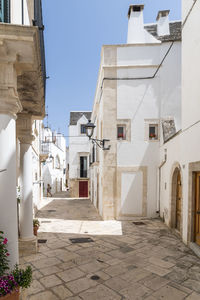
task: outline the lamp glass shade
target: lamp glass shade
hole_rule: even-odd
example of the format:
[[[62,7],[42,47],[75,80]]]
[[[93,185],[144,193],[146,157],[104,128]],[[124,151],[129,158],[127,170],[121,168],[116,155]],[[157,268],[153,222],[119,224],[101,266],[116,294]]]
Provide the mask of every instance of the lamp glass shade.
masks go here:
[[[89,120],[89,122],[85,125],[86,131],[87,136],[90,138],[92,137],[94,130],[95,126],[96,127],[92,122],[91,124],[91,120]]]

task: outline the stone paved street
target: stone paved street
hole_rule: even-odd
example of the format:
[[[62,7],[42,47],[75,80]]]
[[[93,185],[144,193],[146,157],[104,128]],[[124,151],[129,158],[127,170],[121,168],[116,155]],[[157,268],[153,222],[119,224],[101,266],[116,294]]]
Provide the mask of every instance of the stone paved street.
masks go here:
[[[51,198],[49,203],[37,213],[41,223],[38,239],[47,239],[47,243],[39,244],[39,251],[37,255],[26,256],[21,259],[21,265],[32,265],[34,279],[31,287],[28,291],[28,300],[55,300],[59,299],[90,300],[146,299],[150,300],[157,299],[182,299],[195,300],[200,299],[200,260],[178,238],[174,236],[160,220],[142,220],[145,225],[135,225],[130,221],[119,222],[115,221],[109,221],[103,222],[89,200],[72,200],[65,198]],[[94,242],[73,244],[68,238],[91,237]],[[94,275],[98,275],[97,280],[90,279]]]

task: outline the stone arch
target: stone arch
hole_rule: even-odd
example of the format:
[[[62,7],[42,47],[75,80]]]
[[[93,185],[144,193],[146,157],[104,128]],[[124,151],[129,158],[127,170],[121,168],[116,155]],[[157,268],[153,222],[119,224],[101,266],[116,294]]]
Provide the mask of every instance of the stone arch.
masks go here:
[[[179,163],[175,163],[172,168],[171,177],[171,200],[170,219],[170,228],[175,229],[180,232],[181,236],[182,234],[182,226],[183,212],[183,208],[182,189],[182,175],[181,168]]]

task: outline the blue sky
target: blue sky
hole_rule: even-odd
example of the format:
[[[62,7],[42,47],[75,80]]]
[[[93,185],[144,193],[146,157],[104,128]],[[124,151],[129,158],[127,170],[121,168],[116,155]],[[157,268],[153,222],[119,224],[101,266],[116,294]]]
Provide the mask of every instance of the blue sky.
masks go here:
[[[45,28],[45,42],[46,54],[47,76],[51,77],[47,81],[46,105],[48,105],[49,123],[52,129],[59,130],[65,135],[68,135],[69,115],[70,111],[92,110],[100,59],[101,46],[104,44],[115,44],[126,43],[128,22],[127,15],[128,9],[130,4],[145,4],[144,17],[145,24],[155,22],[158,10],[170,9],[170,20],[181,20],[181,0],[95,0],[43,0],[43,16]]]

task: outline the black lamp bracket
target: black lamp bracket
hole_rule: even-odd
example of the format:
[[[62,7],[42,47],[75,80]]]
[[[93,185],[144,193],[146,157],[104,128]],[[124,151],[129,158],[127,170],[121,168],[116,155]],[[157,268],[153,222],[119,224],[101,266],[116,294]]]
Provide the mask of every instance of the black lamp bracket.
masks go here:
[[[105,147],[105,143],[111,141],[107,139],[105,139],[101,140],[92,138],[89,139],[91,140],[93,144],[95,144],[100,148],[103,150],[110,150],[111,146],[110,144],[108,147]]]

